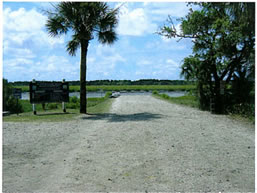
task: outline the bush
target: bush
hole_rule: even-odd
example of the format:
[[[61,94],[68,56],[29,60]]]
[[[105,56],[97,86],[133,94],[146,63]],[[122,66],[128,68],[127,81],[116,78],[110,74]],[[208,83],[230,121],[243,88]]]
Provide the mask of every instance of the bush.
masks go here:
[[[69,109],[76,109],[80,107],[79,103],[67,103],[66,108]]]
[[[20,102],[20,100],[13,98],[15,97],[10,97],[7,101],[7,109],[11,112],[9,113],[14,113],[18,114],[24,112],[22,105]]]
[[[232,106],[228,106],[226,109],[226,113],[236,114],[240,115],[244,117],[254,117],[255,115],[255,105],[253,104],[244,104],[240,103],[242,104],[236,104]]]
[[[20,113],[24,112],[23,107],[20,101],[21,100],[15,99],[12,95],[12,87],[8,82],[8,80],[4,79],[3,80],[3,111],[10,111],[10,113]]]
[[[190,90],[186,91],[186,96],[197,96],[197,94],[195,90],[194,91]]]
[[[80,101],[77,96],[73,96],[70,98],[70,102],[73,103],[80,103]]]
[[[57,109],[58,107],[59,106],[55,103],[49,103],[48,105],[47,103],[47,108],[51,110],[53,109]]]
[[[112,92],[106,92],[105,97],[105,98],[109,98],[112,94]]]
[[[169,99],[170,97],[169,96],[165,94],[161,94],[161,97],[165,99]]]
[[[158,91],[154,90],[152,93],[152,94],[157,95],[159,94]]]
[[[8,101],[11,96],[12,92],[12,88],[10,84],[9,85],[8,80],[4,79],[3,80],[3,111],[5,111],[9,110],[8,107],[7,102],[8,104]]]

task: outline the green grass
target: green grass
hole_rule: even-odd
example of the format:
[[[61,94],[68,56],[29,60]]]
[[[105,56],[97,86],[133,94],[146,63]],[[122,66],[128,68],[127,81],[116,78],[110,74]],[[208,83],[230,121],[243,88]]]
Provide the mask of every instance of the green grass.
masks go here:
[[[13,115],[3,117],[3,121],[6,122],[32,122],[36,121],[43,122],[52,122],[67,121],[71,120],[79,114],[78,110],[73,110],[75,109],[70,110],[66,113],[63,113],[61,109],[56,109],[58,110],[49,110],[45,112],[36,112],[38,113],[37,115],[33,115],[33,113],[31,112],[22,113],[18,115],[14,114],[11,114]]]
[[[187,96],[175,97],[169,97],[168,95],[164,94],[160,94],[156,91],[154,91],[153,94],[154,97],[159,99],[167,101],[173,103],[181,105],[183,105],[195,108],[199,108],[198,102],[195,96],[190,96],[192,95]],[[249,112],[242,112],[238,111],[239,112],[232,112],[228,113],[229,117],[232,119],[251,124],[255,124],[255,118],[254,113],[253,115]],[[254,106],[253,108],[253,112],[254,112]],[[242,111],[242,109],[240,110]]]
[[[106,91],[138,91],[143,90],[147,91],[156,90],[175,91],[187,91],[196,89],[196,86],[194,85],[100,85],[98,86],[87,86],[87,91],[92,92],[101,90]],[[70,92],[79,92],[80,90],[80,86],[70,86],[69,89]],[[15,86],[15,88],[21,88],[23,92],[29,92],[29,86]]]
[[[88,113],[91,114],[95,114],[108,113],[111,107],[112,103],[115,99],[111,98],[109,99],[104,101],[94,106],[88,108]]]
[[[157,92],[153,92],[153,96],[160,99],[173,103],[181,105],[190,106],[188,107],[198,108],[198,104],[197,100],[195,96],[188,95],[188,96],[175,97],[171,97],[165,94],[160,94]]]
[[[28,100],[21,100],[22,105],[24,110],[24,113],[18,114],[20,115],[12,114],[13,115],[3,117],[3,121],[8,122],[31,122],[35,121],[48,122],[68,121],[73,120],[76,116],[80,115],[79,110],[79,102],[77,101],[66,103],[66,113],[63,113],[62,107],[62,103],[51,103],[46,105],[46,110],[44,111],[41,104],[36,104],[36,107],[37,115],[33,115],[33,113],[32,106]],[[87,103],[87,112],[90,114],[94,114],[107,113],[109,110],[114,99],[110,99],[109,96],[109,92],[105,97],[99,98],[88,98]]]

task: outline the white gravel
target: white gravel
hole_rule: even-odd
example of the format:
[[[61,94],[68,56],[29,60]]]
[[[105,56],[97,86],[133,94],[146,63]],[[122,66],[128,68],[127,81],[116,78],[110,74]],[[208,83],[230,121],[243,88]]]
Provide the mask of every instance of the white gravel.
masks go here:
[[[254,125],[250,125],[233,120],[223,115],[215,115],[202,111],[169,103],[149,96],[122,96],[114,100],[110,113],[103,115],[82,115],[72,121],[51,123],[19,123],[3,122],[3,192],[84,192],[95,191],[99,192],[108,191],[176,191],[205,192],[209,191],[236,192],[254,192],[254,166],[255,148]]]

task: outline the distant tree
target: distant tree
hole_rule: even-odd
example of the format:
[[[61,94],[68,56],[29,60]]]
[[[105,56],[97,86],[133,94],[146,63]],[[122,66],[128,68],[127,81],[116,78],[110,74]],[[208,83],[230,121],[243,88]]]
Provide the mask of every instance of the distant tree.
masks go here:
[[[212,98],[216,104],[215,109],[216,113],[221,113],[223,109],[222,102],[223,98],[220,91],[222,81],[225,84],[231,83],[231,80],[240,82],[249,85],[254,78],[255,35],[255,3],[214,3],[207,2],[203,3],[195,3],[200,9],[193,11],[192,7],[186,17],[180,19],[181,23],[181,33],[178,32],[169,16],[169,26],[163,26],[159,32],[160,35],[170,38],[178,37],[181,38],[191,38],[194,44],[193,49],[193,54],[185,58],[182,67],[181,75],[185,77],[188,80],[197,81],[201,109],[208,109],[209,107],[210,98]],[[247,90],[240,86],[241,84],[234,85],[236,92],[241,94],[244,90],[244,95],[248,95],[251,89],[250,85]],[[240,97],[241,102],[244,102],[244,98]]]
[[[70,55],[75,56],[76,50],[80,47],[81,49],[80,77],[80,113],[87,113],[86,85],[86,72],[87,54],[89,42],[96,36],[99,42],[105,44],[111,44],[117,39],[117,35],[114,30],[117,25],[118,21],[117,17],[118,9],[112,9],[104,2],[61,2],[54,6],[54,11],[46,11],[48,18],[46,25],[48,31],[51,36],[57,36],[62,34],[66,34],[69,30],[73,33],[72,38],[67,45],[67,50]]]

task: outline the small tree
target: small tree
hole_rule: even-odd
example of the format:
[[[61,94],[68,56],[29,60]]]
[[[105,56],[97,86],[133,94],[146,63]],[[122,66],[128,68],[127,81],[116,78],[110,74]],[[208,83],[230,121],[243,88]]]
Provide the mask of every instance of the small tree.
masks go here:
[[[223,109],[223,97],[221,94],[221,83],[229,84],[232,81],[246,81],[249,86],[249,78],[254,79],[254,60],[255,48],[255,22],[254,20],[255,16],[254,3],[196,3],[200,8],[200,10],[193,11],[192,8],[186,17],[180,19],[181,23],[181,33],[178,33],[171,19],[169,19],[170,26],[163,26],[158,34],[171,38],[175,37],[186,38],[191,38],[194,44],[193,49],[193,55],[185,58],[182,67],[181,75],[190,80],[196,80],[198,84],[198,94],[201,108],[208,109],[210,100],[211,97],[214,100],[216,113],[222,113]],[[234,85],[238,94],[243,91],[241,87]],[[248,91],[243,94],[249,94],[252,87],[249,87]],[[242,97],[240,101],[244,101]]]
[[[3,79],[3,111],[7,111],[8,109],[7,101],[8,101],[11,96],[12,92],[12,88],[10,84],[9,84],[7,79]]]
[[[7,79],[3,79],[3,111],[10,111],[12,113],[20,113],[24,112],[23,108],[19,100],[14,98],[12,95],[13,87],[9,84]]]
[[[54,7],[54,11],[47,11],[48,19],[46,25],[48,31],[51,36],[57,36],[61,34],[65,34],[69,31],[73,32],[72,38],[67,45],[67,50],[70,55],[75,56],[76,51],[80,46],[81,50],[80,77],[80,113],[87,113],[86,85],[86,72],[87,54],[89,42],[96,36],[99,42],[105,44],[111,44],[117,39],[117,35],[115,31],[118,21],[117,17],[118,9],[110,9],[107,3],[101,2],[61,2]]]

